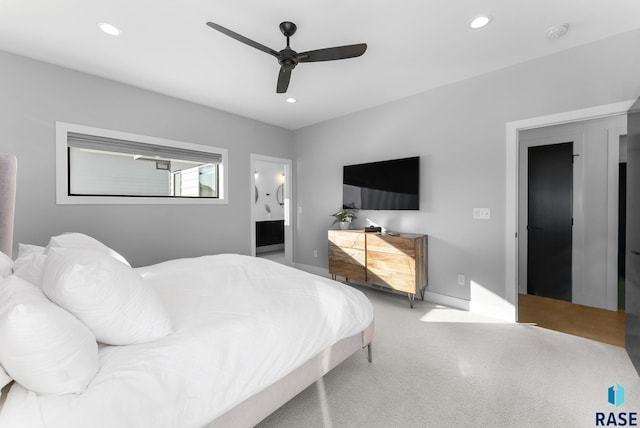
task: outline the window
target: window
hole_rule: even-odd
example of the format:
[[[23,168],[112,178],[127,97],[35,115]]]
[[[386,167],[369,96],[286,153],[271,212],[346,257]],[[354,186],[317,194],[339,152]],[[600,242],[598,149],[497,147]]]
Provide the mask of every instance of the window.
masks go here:
[[[172,181],[171,185],[172,191],[172,196],[193,197],[217,197],[218,191],[217,181],[218,171],[217,165],[207,164],[200,165],[186,169],[174,171],[171,176]]]
[[[65,123],[56,122],[57,202],[61,204],[154,204],[198,203],[213,204],[227,203],[227,183],[226,176],[227,150],[218,148]]]

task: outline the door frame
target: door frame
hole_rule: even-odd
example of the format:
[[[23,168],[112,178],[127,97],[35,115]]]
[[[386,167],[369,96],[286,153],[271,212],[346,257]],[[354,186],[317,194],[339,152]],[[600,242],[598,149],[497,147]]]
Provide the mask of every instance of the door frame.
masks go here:
[[[515,322],[518,318],[517,310],[518,304],[518,221],[518,175],[519,161],[518,135],[521,130],[531,129],[613,116],[627,113],[636,99],[543,116],[535,117],[506,123],[506,190],[505,243],[506,249],[505,256],[506,260],[505,275],[505,295],[506,299],[503,316]]]
[[[250,246],[251,256],[256,257],[256,239],[255,224],[256,214],[255,193],[256,179],[255,181],[256,161],[260,161],[281,164],[284,166],[285,183],[284,190],[284,234],[285,244],[284,242],[285,263],[289,265],[293,265],[293,244],[292,209],[293,205],[292,201],[293,179],[292,160],[251,153],[250,156],[250,193]]]

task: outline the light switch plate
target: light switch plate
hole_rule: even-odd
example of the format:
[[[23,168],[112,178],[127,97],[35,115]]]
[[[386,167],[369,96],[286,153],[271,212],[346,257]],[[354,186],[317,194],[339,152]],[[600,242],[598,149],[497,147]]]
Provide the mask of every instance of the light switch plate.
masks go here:
[[[476,219],[489,220],[491,216],[491,209],[489,208],[473,208],[473,219]]]

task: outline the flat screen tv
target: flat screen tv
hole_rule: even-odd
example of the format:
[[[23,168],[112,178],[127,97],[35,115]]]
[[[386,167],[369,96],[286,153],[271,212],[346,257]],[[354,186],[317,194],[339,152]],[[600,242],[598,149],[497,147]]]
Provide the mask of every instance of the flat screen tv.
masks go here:
[[[361,210],[419,210],[419,157],[406,158],[343,166],[343,208],[355,208]]]

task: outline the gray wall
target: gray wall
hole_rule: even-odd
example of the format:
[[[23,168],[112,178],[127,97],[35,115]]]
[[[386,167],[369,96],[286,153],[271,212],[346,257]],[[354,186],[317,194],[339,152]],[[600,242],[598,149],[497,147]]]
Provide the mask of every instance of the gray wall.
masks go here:
[[[640,31],[635,31],[454,84],[371,109],[295,131],[298,213],[295,246],[295,262],[326,269],[327,229],[331,227],[331,214],[341,206],[342,165],[419,155],[421,159],[421,210],[416,212],[369,211],[360,213],[360,223],[365,217],[396,231],[429,234],[429,291],[466,300],[470,299],[471,282],[498,297],[505,298],[505,211],[506,171],[505,126],[507,122],[632,99],[640,95],[640,56],[632,54],[640,43]],[[491,207],[491,220],[472,220],[472,207]],[[465,287],[457,285],[458,273],[467,275]],[[312,256],[316,248],[319,258]]]
[[[291,131],[93,76],[0,51],[0,152],[14,153],[18,158],[17,201],[14,243],[22,242],[45,245],[51,235],[69,231],[77,231],[90,234],[120,252],[136,267],[173,258],[225,252],[250,253],[250,178],[250,152],[285,158],[292,157],[292,135]],[[55,120],[229,149],[229,205],[159,205],[155,206],[129,205],[59,206],[55,204]]]

